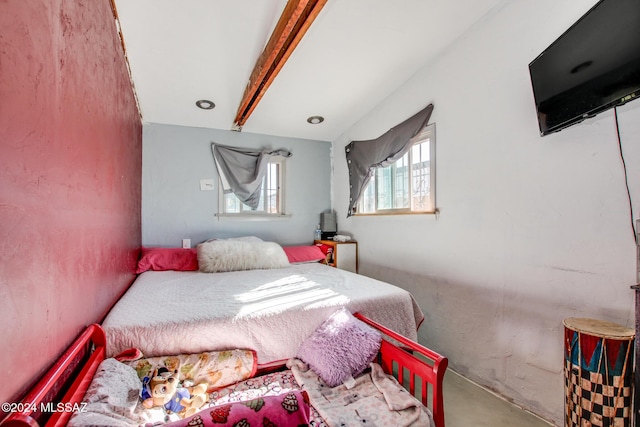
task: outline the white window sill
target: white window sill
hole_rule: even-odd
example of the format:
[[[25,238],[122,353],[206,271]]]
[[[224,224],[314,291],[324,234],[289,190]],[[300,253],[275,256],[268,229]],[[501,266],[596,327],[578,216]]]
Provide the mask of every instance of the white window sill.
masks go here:
[[[394,210],[382,211],[366,213],[355,213],[351,216],[379,216],[402,215],[436,215],[436,216],[440,213],[438,209],[431,211],[408,211]]]
[[[251,221],[266,221],[281,220],[290,219],[292,215],[290,214],[270,214],[250,213],[228,214],[221,213],[217,213],[213,215],[219,219],[217,220],[228,220]]]

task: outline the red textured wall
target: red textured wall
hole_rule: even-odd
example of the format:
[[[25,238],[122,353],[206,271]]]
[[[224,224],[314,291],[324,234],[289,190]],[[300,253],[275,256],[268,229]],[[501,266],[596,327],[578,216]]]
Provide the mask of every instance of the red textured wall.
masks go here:
[[[131,283],[141,237],[141,160],[142,128],[109,0],[0,0],[0,329],[0,402],[14,402],[52,363],[87,324],[100,321],[110,307]]]

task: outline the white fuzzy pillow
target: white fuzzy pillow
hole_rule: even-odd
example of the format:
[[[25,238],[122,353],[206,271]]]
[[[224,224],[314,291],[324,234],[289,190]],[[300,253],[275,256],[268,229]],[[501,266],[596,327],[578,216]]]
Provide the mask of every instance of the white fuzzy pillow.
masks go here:
[[[198,263],[200,271],[209,273],[259,269],[269,269],[286,267],[290,265],[287,257],[281,246],[274,242],[252,242],[233,240],[218,240],[201,243],[197,248]]]

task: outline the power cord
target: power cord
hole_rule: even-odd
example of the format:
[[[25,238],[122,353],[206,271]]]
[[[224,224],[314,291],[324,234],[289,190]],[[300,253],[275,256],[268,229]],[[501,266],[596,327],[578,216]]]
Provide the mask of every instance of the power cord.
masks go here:
[[[637,245],[639,244],[637,236],[634,218],[632,198],[629,186],[628,178],[628,174],[626,164],[623,153],[619,125],[617,110],[617,107],[614,107],[614,114],[618,146],[624,173],[626,190],[629,206],[630,218],[631,226],[633,234],[633,238]]]

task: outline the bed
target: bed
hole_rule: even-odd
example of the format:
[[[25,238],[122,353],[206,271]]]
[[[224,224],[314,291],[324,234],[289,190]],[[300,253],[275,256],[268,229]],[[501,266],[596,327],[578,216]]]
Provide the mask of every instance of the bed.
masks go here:
[[[0,423],[1,427],[50,426],[64,426],[74,414],[84,411],[83,397],[96,371],[104,360],[106,342],[104,333],[99,325],[90,325],[45,375],[21,401],[12,405],[10,416]],[[431,409],[435,427],[444,427],[442,384],[447,365],[446,358],[392,331],[356,312],[355,317],[384,334],[376,360],[384,371],[394,375],[403,386],[423,404]]]
[[[417,330],[425,316],[409,292],[390,284],[318,263],[290,264],[286,261],[286,267],[278,268],[209,273],[198,271],[148,271],[141,273],[126,293],[115,305],[102,323],[107,339],[107,357],[113,356],[126,349],[133,347],[140,349],[145,356],[168,354],[195,353],[214,349],[249,348],[256,350],[259,364],[282,363],[292,357],[304,338],[338,307],[346,307],[352,312],[359,312],[412,340],[417,340]]]
[[[309,341],[329,320],[344,312],[383,335],[370,357],[377,354],[375,363],[365,369],[372,380],[386,378],[387,374],[395,376],[401,391],[405,389],[432,412],[434,426],[444,427],[442,385],[447,359],[416,343],[418,328],[425,317],[410,293],[396,286],[296,256],[269,242],[218,242],[211,243],[210,263],[199,245],[198,250],[144,250],[138,266],[139,276],[111,310],[101,325],[91,325],[24,399],[9,408],[11,413],[1,426],[64,425],[74,413],[83,412],[82,399],[93,380],[102,376],[102,364],[127,356],[132,348],[149,359],[173,355],[193,356],[211,352],[241,351],[254,355],[255,368],[250,369],[249,377],[270,375],[295,377],[299,386],[295,394],[327,385],[312,384],[318,377],[329,382],[322,374],[308,376],[305,372],[323,372],[325,366],[352,366],[339,357],[326,364],[321,359],[304,367],[291,361],[313,359],[316,349],[333,349],[335,345]],[[324,417],[332,417],[333,409],[316,405]],[[342,342],[344,351],[352,352],[354,340]],[[162,257],[146,265],[147,255],[160,253]],[[325,253],[316,253],[311,260],[324,259]],[[221,392],[217,383],[215,390],[209,389],[208,394]],[[358,385],[364,374],[351,381]],[[308,425],[325,426],[322,420]],[[221,262],[226,258],[233,266]],[[316,402],[325,398],[316,396]]]

